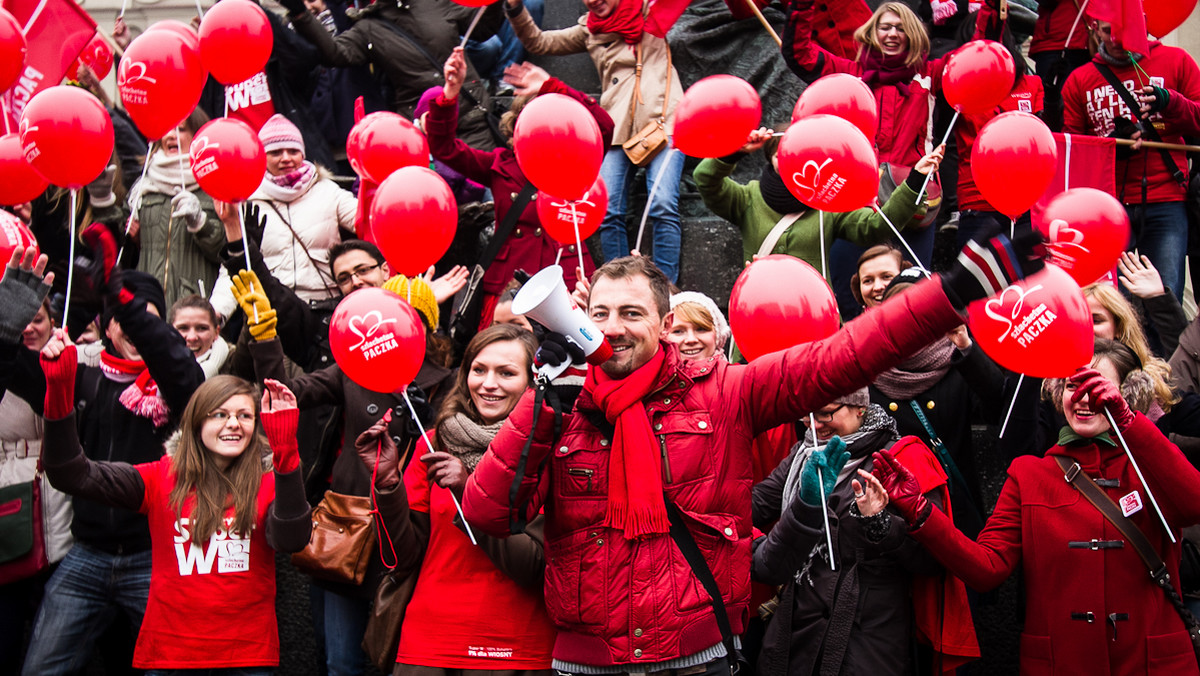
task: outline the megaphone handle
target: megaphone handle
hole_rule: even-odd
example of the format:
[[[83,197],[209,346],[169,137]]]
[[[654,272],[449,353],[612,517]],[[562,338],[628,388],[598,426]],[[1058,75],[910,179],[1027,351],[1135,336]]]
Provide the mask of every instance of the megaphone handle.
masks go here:
[[[537,379],[544,379],[548,382],[552,381],[568,369],[571,365],[569,361],[565,361],[557,365],[544,364],[537,369]]]

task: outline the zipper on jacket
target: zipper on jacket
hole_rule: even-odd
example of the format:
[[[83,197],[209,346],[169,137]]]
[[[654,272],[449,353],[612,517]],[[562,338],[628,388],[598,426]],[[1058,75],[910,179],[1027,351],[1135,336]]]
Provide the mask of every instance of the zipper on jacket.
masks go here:
[[[567,471],[568,475],[586,477],[587,483],[587,491],[591,493],[592,487],[592,478],[594,474],[594,470],[586,468],[568,468]]]
[[[665,435],[659,435],[663,469],[664,481],[668,484],[672,483],[672,479],[668,456],[665,439]]]

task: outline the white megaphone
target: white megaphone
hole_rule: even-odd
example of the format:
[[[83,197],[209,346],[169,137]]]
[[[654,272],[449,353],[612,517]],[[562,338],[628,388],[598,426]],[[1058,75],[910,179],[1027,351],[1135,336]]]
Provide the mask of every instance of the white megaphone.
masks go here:
[[[527,315],[552,331],[564,336],[582,350],[588,363],[598,365],[608,360],[614,352],[603,335],[589,319],[583,309],[577,306],[565,286],[562,267],[551,265],[542,270],[528,280],[513,299],[511,310],[515,315]],[[558,366],[542,365],[537,374],[551,380],[570,367],[569,360]]]

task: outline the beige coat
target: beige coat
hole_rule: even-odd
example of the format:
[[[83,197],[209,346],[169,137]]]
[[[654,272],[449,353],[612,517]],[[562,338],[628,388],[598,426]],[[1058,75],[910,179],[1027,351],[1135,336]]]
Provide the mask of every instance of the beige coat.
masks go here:
[[[642,38],[643,64],[641,83],[641,100],[631,116],[631,108],[637,87],[636,67],[637,49],[625,43],[618,34],[590,34],[587,28],[587,14],[583,15],[573,27],[543,32],[533,21],[527,10],[523,9],[520,15],[511,19],[515,33],[529,52],[536,54],[566,54],[587,52],[597,68],[602,88],[600,104],[615,122],[613,145],[621,145],[653,120],[661,118],[669,68],[670,82],[667,128],[671,133],[674,109],[683,93],[678,74],[669,64],[669,46],[666,40],[644,33]]]

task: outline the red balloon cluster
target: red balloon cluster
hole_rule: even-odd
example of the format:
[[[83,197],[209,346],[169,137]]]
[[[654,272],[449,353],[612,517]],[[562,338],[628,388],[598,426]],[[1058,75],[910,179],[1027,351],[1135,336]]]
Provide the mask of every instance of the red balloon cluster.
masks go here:
[[[809,207],[829,212],[848,212],[873,204],[877,196],[879,179],[877,157],[872,144],[855,125],[844,119],[826,113],[803,118],[792,124],[783,137],[778,152],[778,168],[785,185],[799,200]]]
[[[1025,112],[1013,111],[998,115],[985,124],[975,140],[971,160],[972,175],[983,197],[998,211],[1014,219],[1029,209],[1043,196],[1053,180],[1057,169],[1057,147],[1052,132],[1037,116]]]
[[[25,159],[18,134],[11,133],[0,136],[0,205],[13,206],[29,202],[44,192],[50,184]]]
[[[347,139],[347,156],[353,170],[360,176],[376,183],[380,183],[395,171],[406,166],[428,166],[430,153],[426,137],[414,124],[399,114],[382,111],[366,115],[352,127]]]
[[[392,272],[409,276],[422,274],[445,254],[453,240],[457,225],[457,205],[451,189],[437,173],[426,167],[410,166],[395,171],[380,184],[371,205],[370,216],[370,230],[372,238],[387,260]]]
[[[7,91],[18,79],[24,68],[27,50],[27,45],[21,26],[7,10],[0,8],[0,92]]]
[[[1129,240],[1130,222],[1124,206],[1114,197],[1108,193],[1097,189],[1084,187],[1066,190],[1053,198],[1047,205],[1037,226],[1047,239],[1052,262],[1063,269],[1082,287],[1093,283],[1112,270]]]
[[[1001,44],[987,40],[975,40],[960,47],[948,56],[942,75],[942,91],[948,103],[962,114],[979,115],[991,111],[1008,96],[1014,84],[1015,66],[1012,56]]]
[[[411,383],[419,370],[425,354],[425,328],[416,310],[397,295],[380,288],[363,288],[348,295],[339,303],[330,321],[329,335],[331,350],[339,367],[352,381],[369,390],[387,393],[395,392]]]
[[[566,244],[574,244],[576,240],[575,223],[578,222],[578,235],[580,242],[595,233],[600,226],[607,211],[608,193],[607,188],[602,178],[597,177],[595,184],[578,200],[574,202],[574,215],[573,217],[571,201],[557,198],[540,191],[536,197],[536,209],[540,223],[547,233],[557,241]]]
[[[849,121],[861,131],[868,140],[874,140],[878,129],[878,113],[874,94],[862,79],[848,73],[835,73],[821,77],[806,87],[798,99],[793,111],[791,120],[793,123],[803,118],[821,114],[829,114]]]
[[[1079,286],[1066,272],[1054,265],[1047,265],[1043,271],[1008,287],[994,298],[974,303],[968,308],[968,325],[976,341],[986,354],[1003,367],[1032,377],[1053,378],[1070,376],[1079,367],[1089,363],[1093,352],[1093,334],[1091,312]]]
[[[737,151],[744,145],[749,134],[759,125],[761,118],[761,102],[757,91],[743,79],[732,75],[720,74],[704,78],[689,87],[674,110],[673,145],[686,155],[703,158],[724,157]]]
[[[40,254],[36,239],[28,227],[17,217],[5,211],[0,210],[0,258],[6,265],[10,259],[14,249],[19,246],[25,249],[33,248],[34,253],[34,260]]]
[[[149,139],[159,139],[179,125],[196,107],[207,76],[201,63],[194,32],[185,26],[177,27],[171,24],[179,22],[160,22],[132,41],[118,65],[117,84],[120,97],[127,111],[140,131]]]
[[[540,190],[565,199],[578,200],[587,192],[597,178],[604,154],[599,126],[584,105],[566,95],[551,93],[537,96],[523,110],[515,125],[513,146],[519,166],[527,179]]]
[[[1143,5],[1146,20],[1147,30],[1153,36],[1161,38],[1177,28],[1189,17],[1196,7],[1197,0],[1144,0]]]
[[[785,254],[774,254],[754,260],[739,276],[731,292],[729,311],[730,327],[739,349],[749,360],[799,344],[827,337],[838,331],[838,315],[833,292],[820,273],[805,261]]]
[[[266,156],[258,135],[247,123],[231,118],[218,118],[207,123],[196,132],[189,150],[191,170],[202,190],[215,199],[232,203],[244,201],[252,195],[262,183],[266,169]]]
[[[83,65],[93,72],[98,81],[104,79],[111,70],[114,62],[114,55],[107,41],[101,35],[96,35],[88,44],[68,69],[66,74],[68,79],[78,80],[78,66]]]
[[[41,91],[33,97],[22,112],[19,126],[20,140],[25,158],[39,174],[51,183],[65,188],[78,189],[91,182],[108,166],[114,145],[114,133],[110,116],[101,103],[91,94],[77,87],[58,85]]]
[[[199,53],[204,66],[219,83],[231,85],[245,81],[263,70],[271,54],[273,46],[273,31],[264,10],[251,0],[221,0],[205,13],[199,29]]]

